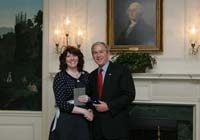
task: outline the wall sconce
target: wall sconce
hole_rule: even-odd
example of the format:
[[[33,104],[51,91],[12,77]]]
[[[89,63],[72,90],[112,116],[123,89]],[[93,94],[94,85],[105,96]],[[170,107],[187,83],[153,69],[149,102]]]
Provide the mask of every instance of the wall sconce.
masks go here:
[[[56,54],[60,55],[66,48],[67,46],[75,44],[77,44],[73,46],[77,46],[79,49],[83,43],[84,39],[83,34],[83,30],[80,30],[82,29],[70,21],[68,16],[67,16],[64,22],[61,26],[57,26],[54,31],[54,41],[56,49]]]
[[[191,45],[191,50],[192,48],[191,52],[194,56],[195,55],[198,53],[198,50],[200,46],[198,43],[197,45],[198,38],[197,31],[194,25],[190,30],[189,37],[189,41]]]

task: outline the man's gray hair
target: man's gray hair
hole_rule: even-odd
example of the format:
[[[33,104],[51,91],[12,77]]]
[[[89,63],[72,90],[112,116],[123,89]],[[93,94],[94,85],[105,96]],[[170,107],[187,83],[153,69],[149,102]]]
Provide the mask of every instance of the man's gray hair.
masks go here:
[[[99,45],[103,45],[108,53],[110,51],[109,47],[106,43],[98,41],[99,42],[96,42],[92,45],[91,50],[92,51],[93,51],[95,46]]]
[[[127,10],[128,10],[133,7],[135,7],[137,10],[137,18],[142,16],[144,11],[144,7],[138,2],[134,2],[130,3]]]

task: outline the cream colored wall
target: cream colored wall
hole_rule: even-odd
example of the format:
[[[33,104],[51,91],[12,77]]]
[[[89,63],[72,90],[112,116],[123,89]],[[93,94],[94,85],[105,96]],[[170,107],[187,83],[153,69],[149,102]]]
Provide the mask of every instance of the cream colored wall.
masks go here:
[[[195,56],[194,56],[189,53],[190,51],[190,45],[188,41],[188,29],[192,24],[196,24],[200,22],[198,20],[199,15],[199,11],[198,9],[200,1],[198,0],[180,0],[182,1],[165,0],[164,3],[164,14],[163,19],[164,23],[163,38],[163,47],[164,49],[163,54],[159,55],[155,55],[157,56],[158,64],[154,70],[153,71],[157,73],[199,73],[200,67],[199,62],[200,64],[200,56],[199,54]]]
[[[200,57],[200,55],[192,56],[189,52],[189,45],[187,35],[188,28],[191,24],[200,22],[197,20],[200,13],[198,9],[200,4],[200,0],[180,0],[176,1],[172,0],[164,0],[163,25],[163,46],[164,50],[162,54],[156,54],[157,59],[158,63],[153,72],[160,73],[198,73],[200,70],[200,65],[198,65]],[[87,7],[88,9],[87,14],[84,9],[82,12],[84,15],[87,22],[85,23],[87,27],[87,39],[81,48],[84,54],[86,62],[85,69],[89,71],[93,70],[96,66],[93,62],[90,52],[90,45],[96,41],[106,41],[106,0],[76,0],[77,5],[81,6],[84,2],[88,3]],[[51,62],[49,66],[49,71],[54,72],[58,71],[58,56],[55,55],[54,50],[53,36],[53,32],[57,23],[62,22],[62,17],[64,17],[66,12],[66,3],[64,0],[60,0],[59,3],[53,0],[49,0],[49,41],[47,46],[49,46],[49,61]]]

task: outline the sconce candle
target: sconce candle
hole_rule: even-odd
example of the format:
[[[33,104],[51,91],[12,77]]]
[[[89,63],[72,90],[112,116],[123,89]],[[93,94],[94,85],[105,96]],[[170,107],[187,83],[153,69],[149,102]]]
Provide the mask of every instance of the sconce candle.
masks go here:
[[[68,16],[67,16],[65,21],[66,27],[66,34],[69,34],[69,27],[70,21]]]
[[[60,38],[59,33],[60,35],[60,31],[56,28],[54,32],[54,39],[56,46],[59,46]]]
[[[60,35],[60,31],[57,27],[54,32],[54,40],[56,47],[56,53],[59,54],[62,52],[62,47],[60,47],[61,36]]]
[[[197,31],[194,25],[190,30],[190,33],[189,40],[191,44],[192,52],[193,55],[196,55],[198,52],[198,48],[199,50],[200,45],[197,45],[197,40],[198,42],[197,37],[198,39]]]
[[[80,27],[77,33],[77,42],[76,40],[78,48],[80,48],[80,47],[82,43],[82,37],[83,33],[80,29]]]
[[[65,21],[66,27],[66,35],[65,33],[66,37],[66,46],[68,46],[69,42],[69,35],[70,25],[70,21],[68,16],[67,16]]]
[[[190,40],[191,44],[195,44],[197,41],[197,32],[195,27],[193,26],[190,30]]]

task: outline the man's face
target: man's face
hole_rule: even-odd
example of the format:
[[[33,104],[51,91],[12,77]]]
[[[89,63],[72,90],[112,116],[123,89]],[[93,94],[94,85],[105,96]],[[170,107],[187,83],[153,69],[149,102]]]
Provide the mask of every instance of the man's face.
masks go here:
[[[128,8],[127,13],[130,20],[135,20],[137,18],[138,12],[138,7],[136,3],[132,3]]]
[[[105,46],[101,44],[99,45],[97,45],[93,47],[92,51],[92,55],[95,62],[95,63],[99,65],[99,67],[103,67],[109,59],[109,52],[107,52]]]

